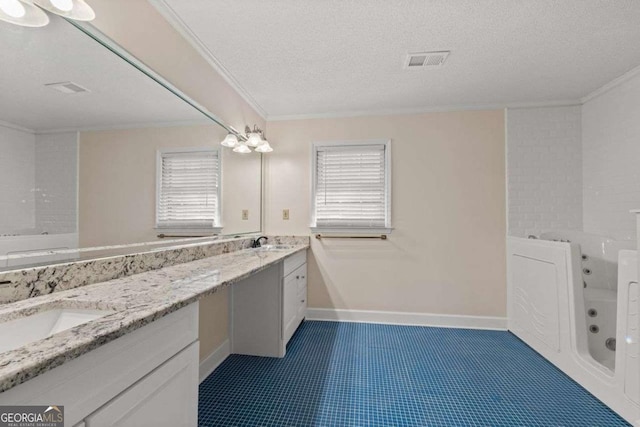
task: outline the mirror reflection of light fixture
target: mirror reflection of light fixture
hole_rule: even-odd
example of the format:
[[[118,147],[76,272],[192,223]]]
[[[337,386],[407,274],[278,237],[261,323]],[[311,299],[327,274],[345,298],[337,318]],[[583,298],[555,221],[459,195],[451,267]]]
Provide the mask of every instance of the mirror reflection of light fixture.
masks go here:
[[[39,27],[46,26],[49,22],[49,18],[46,13],[34,5],[28,0],[0,0],[0,20],[14,24],[27,27]]]
[[[265,142],[259,146],[255,149],[256,152],[265,153],[272,152],[273,150],[269,143],[267,141],[263,141]]]
[[[231,133],[229,133],[224,139],[221,143],[221,145],[229,148],[233,148],[237,146],[239,142],[238,138],[235,134]]]
[[[232,127],[228,128],[229,132],[221,143],[222,146],[232,148],[234,152],[244,154],[251,153],[251,148],[260,153],[268,153],[273,151],[273,149],[265,138],[264,136],[264,132],[255,125],[252,130],[249,126],[245,126],[245,133],[242,134]]]
[[[73,8],[73,1],[71,0],[50,0],[51,4],[58,9],[62,11],[67,12],[71,11]]]
[[[242,154],[247,154],[251,153],[251,151],[244,143],[240,143],[238,146],[233,149],[234,152]]]
[[[83,0],[33,0],[34,3],[40,7],[50,12],[61,16],[67,18],[80,21],[92,21],[95,17],[95,13],[91,7]]]

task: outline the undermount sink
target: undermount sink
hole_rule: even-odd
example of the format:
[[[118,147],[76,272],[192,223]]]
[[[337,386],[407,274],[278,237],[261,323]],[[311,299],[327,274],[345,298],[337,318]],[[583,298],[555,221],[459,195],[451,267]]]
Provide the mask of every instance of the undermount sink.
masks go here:
[[[35,313],[0,323],[0,353],[16,349],[33,342],[41,340],[56,334],[88,322],[109,315],[115,311],[105,310],[74,308],[47,307]]]
[[[293,248],[295,246],[291,245],[263,245],[257,248],[254,248],[254,250],[263,252],[270,251],[278,251],[289,250]]]

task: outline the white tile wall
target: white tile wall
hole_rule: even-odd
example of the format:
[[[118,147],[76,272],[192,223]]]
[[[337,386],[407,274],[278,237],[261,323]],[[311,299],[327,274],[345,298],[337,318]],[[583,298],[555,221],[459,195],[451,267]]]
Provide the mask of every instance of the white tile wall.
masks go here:
[[[75,131],[71,133],[43,134],[36,136],[35,151],[35,191],[36,227],[40,230],[53,234],[77,233],[77,188],[78,166],[78,135]]]
[[[46,231],[53,234],[77,232],[77,133],[38,135],[0,125],[0,234],[12,234],[39,233]]]
[[[34,185],[34,150],[35,136],[31,133],[21,131],[0,125],[0,234],[12,234],[22,230],[33,229],[35,225],[35,209],[33,189]]]
[[[508,213],[508,235],[524,237],[532,234],[537,235],[544,231],[557,230],[582,230],[582,160],[581,137],[581,113],[580,106],[556,107],[507,109],[507,161]]]
[[[632,209],[640,209],[640,73],[631,79],[603,94],[585,103],[582,109],[583,165],[584,187],[583,191],[584,231],[613,237],[619,239],[635,240],[636,227],[635,216],[628,212]]]

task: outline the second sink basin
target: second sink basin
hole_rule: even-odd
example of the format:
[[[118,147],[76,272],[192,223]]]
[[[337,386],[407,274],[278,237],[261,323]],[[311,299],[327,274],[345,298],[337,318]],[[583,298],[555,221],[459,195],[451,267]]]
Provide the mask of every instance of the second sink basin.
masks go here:
[[[109,315],[115,311],[89,309],[58,307],[47,307],[35,313],[0,323],[0,353],[16,349],[33,342],[41,340],[58,333],[88,322]]]

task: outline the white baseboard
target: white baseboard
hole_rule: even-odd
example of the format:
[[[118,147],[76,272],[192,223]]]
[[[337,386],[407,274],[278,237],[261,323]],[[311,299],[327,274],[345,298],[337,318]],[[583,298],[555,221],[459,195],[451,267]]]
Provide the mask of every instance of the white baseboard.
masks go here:
[[[507,321],[506,317],[473,316],[399,312],[378,311],[335,309],[309,308],[305,319],[309,320],[371,323],[400,325],[425,326],[472,329],[503,330],[507,330]]]
[[[201,382],[209,376],[230,354],[231,347],[230,345],[230,341],[227,339],[215,350],[204,360],[200,363],[199,370],[199,382]]]

